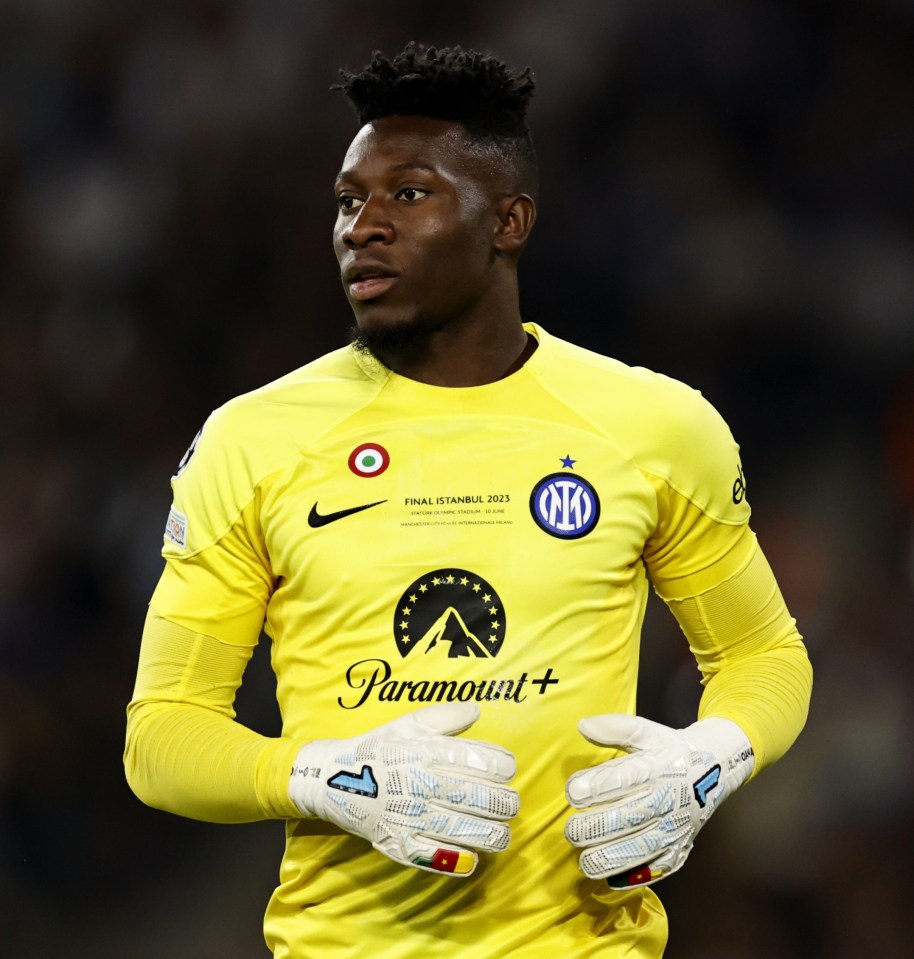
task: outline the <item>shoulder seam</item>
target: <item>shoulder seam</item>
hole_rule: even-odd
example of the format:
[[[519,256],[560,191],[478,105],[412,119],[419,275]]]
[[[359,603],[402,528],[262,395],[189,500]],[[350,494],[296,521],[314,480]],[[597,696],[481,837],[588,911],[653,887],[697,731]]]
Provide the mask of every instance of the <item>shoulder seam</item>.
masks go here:
[[[680,496],[715,522],[721,525],[736,527],[745,525],[746,520],[728,520],[711,511],[707,505],[703,505],[694,498],[674,484],[671,479],[656,471],[651,470],[639,463],[633,456],[629,458],[640,472],[648,478],[652,477],[664,484],[675,493]]]
[[[709,507],[697,501],[694,497],[678,487],[671,478],[658,471],[648,467],[626,446],[621,443],[618,438],[593,421],[591,417],[570,405],[549,386],[545,383],[539,375],[531,370],[531,374],[542,389],[557,403],[591,427],[597,435],[601,436],[623,454],[626,458],[646,479],[649,484],[653,486],[650,479],[652,477],[661,482],[717,523],[736,527],[743,524],[743,520],[731,521],[720,517],[717,513],[709,511]],[[681,382],[681,386],[701,396],[701,393]]]
[[[225,527],[206,544],[191,551],[183,551],[178,554],[167,554],[187,559],[194,557],[221,541],[236,524],[254,500],[259,489],[272,478],[278,476],[292,467],[294,458],[304,454],[323,439],[329,433],[348,418],[362,411],[377,399],[389,381],[389,377],[382,382],[371,381],[377,386],[370,398],[360,405],[354,406],[320,433],[304,445],[294,447],[282,465],[264,474],[258,478],[251,478],[251,494],[240,507]],[[242,396],[258,399],[256,390]],[[223,409],[234,401],[230,400],[217,409]]]

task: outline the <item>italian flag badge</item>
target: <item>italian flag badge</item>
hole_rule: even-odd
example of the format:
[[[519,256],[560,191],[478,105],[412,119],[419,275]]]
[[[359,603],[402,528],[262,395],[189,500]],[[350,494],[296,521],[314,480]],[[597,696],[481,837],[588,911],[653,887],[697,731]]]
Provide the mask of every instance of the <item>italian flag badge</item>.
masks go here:
[[[384,447],[376,443],[366,443],[355,448],[349,456],[348,465],[352,472],[359,476],[370,477],[379,475],[386,470],[390,462],[390,455]]]

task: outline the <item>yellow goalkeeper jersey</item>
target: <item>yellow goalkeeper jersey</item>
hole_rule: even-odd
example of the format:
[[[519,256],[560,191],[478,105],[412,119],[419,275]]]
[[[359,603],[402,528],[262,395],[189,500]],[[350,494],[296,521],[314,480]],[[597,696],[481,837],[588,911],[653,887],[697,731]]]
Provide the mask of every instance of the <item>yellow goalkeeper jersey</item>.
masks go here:
[[[737,446],[721,418],[699,393],[674,380],[588,352],[527,324],[540,345],[522,369],[497,382],[470,388],[439,388],[403,378],[351,347],[336,351],[259,390],[231,401],[211,415],[177,474],[165,538],[166,570],[151,603],[158,616],[235,648],[254,646],[263,628],[270,637],[284,740],[291,748],[312,739],[354,736],[429,703],[469,699],[480,704],[482,718],[466,735],[500,744],[516,753],[521,804],[507,852],[481,855],[478,870],[468,879],[441,877],[395,864],[362,840],[321,821],[298,819],[290,801],[280,797],[261,813],[289,818],[279,884],[265,913],[265,937],[278,959],[497,957],[657,957],[664,951],[667,921],[654,891],[645,887],[617,893],[583,876],[562,830],[569,811],[563,790],[568,774],[610,757],[576,732],[579,718],[606,712],[634,712],[641,626],[650,582],[668,602],[699,595],[734,576],[755,549]],[[286,762],[270,772],[275,795],[283,797],[290,771]]]

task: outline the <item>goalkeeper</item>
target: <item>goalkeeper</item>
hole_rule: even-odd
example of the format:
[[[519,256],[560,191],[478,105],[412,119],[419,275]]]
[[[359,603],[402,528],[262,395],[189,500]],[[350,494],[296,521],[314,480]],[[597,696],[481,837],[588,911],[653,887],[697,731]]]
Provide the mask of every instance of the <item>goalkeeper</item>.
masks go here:
[[[666,947],[667,923],[655,886],[683,865],[697,835],[722,801],[786,751],[805,724],[812,675],[804,647],[750,526],[745,480],[736,444],[721,417],[697,392],[671,379],[575,347],[521,318],[516,265],[534,224],[538,191],[536,157],[525,118],[534,76],[479,53],[409,46],[393,60],[377,54],[364,70],[342,74],[342,87],[361,123],[337,176],[334,247],[356,324],[351,344],[213,412],[177,470],[164,541],[165,568],[150,604],[128,723],[125,763],[130,786],[148,805],[210,822],[285,819],[286,851],[264,924],[266,942],[277,959],[500,957],[659,957]],[[651,585],[678,619],[705,684],[695,723],[676,730],[636,715],[640,628]],[[283,727],[279,738],[264,737],[236,721],[233,700],[262,631],[269,637]]]

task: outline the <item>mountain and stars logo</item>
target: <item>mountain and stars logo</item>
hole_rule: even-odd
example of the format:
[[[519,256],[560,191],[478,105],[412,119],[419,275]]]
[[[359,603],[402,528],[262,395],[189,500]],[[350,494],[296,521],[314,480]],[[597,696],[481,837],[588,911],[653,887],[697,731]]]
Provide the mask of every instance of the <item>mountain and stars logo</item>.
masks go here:
[[[491,584],[477,574],[460,568],[442,568],[427,573],[417,579],[406,589],[397,605],[394,616],[394,633],[401,656],[444,656],[448,658],[474,657],[485,658],[497,656],[506,634],[506,615],[501,599]]]

